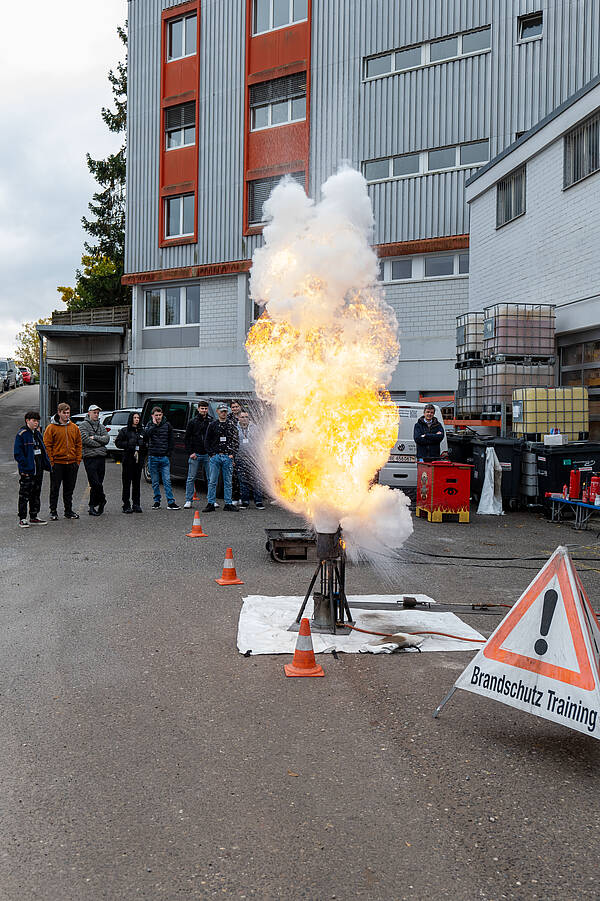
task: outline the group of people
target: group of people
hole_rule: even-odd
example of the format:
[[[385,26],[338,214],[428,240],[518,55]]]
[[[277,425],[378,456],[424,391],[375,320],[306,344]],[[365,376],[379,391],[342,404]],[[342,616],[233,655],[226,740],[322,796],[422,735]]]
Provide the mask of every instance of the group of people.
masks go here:
[[[73,496],[80,464],[83,459],[90,490],[88,513],[93,516],[102,516],[107,502],[103,486],[109,433],[99,420],[100,407],[92,403],[79,426],[71,421],[69,404],[61,402],[42,436],[39,412],[29,410],[24,416],[25,424],[15,436],[14,453],[19,473],[18,515],[20,528],[47,524],[40,516],[42,483],[45,470],[50,472],[49,520],[58,520],[58,504],[61,485],[65,519],[79,519],[79,514],[73,510]],[[203,465],[207,483],[207,503],[202,512],[212,512],[217,508],[216,493],[219,477],[223,477],[224,511],[233,512],[248,509],[252,494],[257,509],[265,509],[254,461],[257,434],[256,428],[238,401],[231,401],[231,413],[225,403],[217,404],[217,420],[209,416],[209,403],[203,400],[198,403],[197,415],[191,420],[186,431],[185,443],[189,458],[184,509],[192,506],[199,465]],[[122,509],[125,514],[141,513],[140,482],[146,455],[153,489],[153,510],[161,507],[160,484],[162,480],[168,510],[179,510],[171,487],[170,460],[174,447],[173,429],[158,405],[153,407],[150,421],[143,428],[139,412],[132,412],[115,439],[115,444],[122,452]]]

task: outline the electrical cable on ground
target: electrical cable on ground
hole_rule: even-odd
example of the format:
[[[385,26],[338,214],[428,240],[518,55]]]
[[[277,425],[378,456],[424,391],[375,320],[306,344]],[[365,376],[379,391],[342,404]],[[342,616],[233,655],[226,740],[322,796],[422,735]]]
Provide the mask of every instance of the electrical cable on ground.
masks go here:
[[[438,631],[421,631],[409,632],[402,630],[402,634],[411,635],[436,635],[446,637],[460,641],[476,643],[485,643],[488,639],[472,639]],[[364,629],[345,623],[336,623],[337,626],[343,626],[362,633],[374,635],[379,637],[392,638],[398,633],[382,633]]]

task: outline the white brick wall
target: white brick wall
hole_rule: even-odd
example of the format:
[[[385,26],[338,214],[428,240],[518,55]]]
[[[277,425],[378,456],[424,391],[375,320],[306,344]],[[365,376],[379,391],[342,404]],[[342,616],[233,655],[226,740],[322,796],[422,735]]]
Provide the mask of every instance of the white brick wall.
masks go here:
[[[600,294],[600,172],[563,191],[563,140],[562,136],[526,162],[526,214],[496,230],[496,185],[471,202],[469,309],[478,310],[498,302],[549,303],[568,306],[557,310],[557,331],[564,331],[587,326],[597,325],[600,321],[600,297],[590,303],[583,300]]]
[[[237,334],[238,297],[237,288],[237,277],[224,277],[207,279],[200,283],[200,303],[201,317],[199,341],[199,347],[235,345]]]
[[[424,389],[446,391],[454,391],[456,387],[456,375],[454,367],[456,356],[456,317],[468,310],[468,278],[460,277],[385,285],[386,300],[395,311],[399,323],[401,352],[400,361],[392,378],[391,389],[414,393]]]

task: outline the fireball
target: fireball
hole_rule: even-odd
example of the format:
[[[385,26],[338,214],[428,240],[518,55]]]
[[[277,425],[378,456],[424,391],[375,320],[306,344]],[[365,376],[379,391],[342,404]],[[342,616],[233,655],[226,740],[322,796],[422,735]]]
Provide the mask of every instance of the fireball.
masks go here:
[[[323,200],[316,206],[296,183],[279,184],[264,208],[271,220],[264,233],[265,245],[254,253],[250,293],[266,310],[248,334],[246,347],[257,395],[269,404],[272,416],[264,431],[261,466],[270,491],[282,505],[314,524],[318,531],[335,531],[339,523],[363,531],[376,530],[378,508],[396,509],[403,539],[412,529],[404,498],[398,491],[393,502],[390,489],[372,485],[378,469],[384,465],[397,438],[398,413],[385,388],[396,365],[399,353],[396,318],[377,283],[377,260],[368,242],[373,218],[363,177],[349,168],[335,175],[323,187]]]

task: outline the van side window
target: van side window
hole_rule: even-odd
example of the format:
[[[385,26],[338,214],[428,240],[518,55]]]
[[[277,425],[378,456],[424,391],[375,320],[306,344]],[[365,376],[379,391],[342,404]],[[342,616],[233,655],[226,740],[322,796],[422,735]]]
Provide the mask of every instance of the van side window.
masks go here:
[[[164,416],[171,425],[174,430],[185,430],[187,422],[189,403],[183,402],[170,401],[160,404],[163,410]]]

